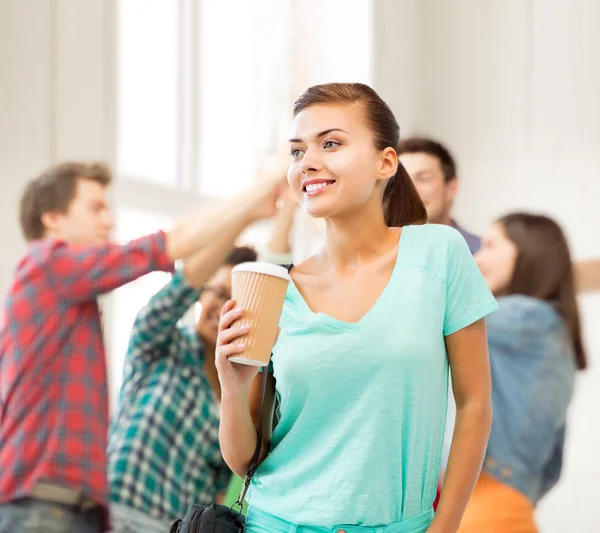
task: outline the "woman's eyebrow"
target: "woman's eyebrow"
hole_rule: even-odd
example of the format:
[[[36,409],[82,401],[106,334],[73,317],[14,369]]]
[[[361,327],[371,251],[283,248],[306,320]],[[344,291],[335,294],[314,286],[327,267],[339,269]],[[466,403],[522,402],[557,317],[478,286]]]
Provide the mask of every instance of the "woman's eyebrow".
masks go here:
[[[330,128],[319,133],[314,137],[319,138],[320,138],[330,133],[335,131],[339,131],[348,134],[346,131],[340,128]],[[303,142],[302,139],[298,138],[293,138],[289,139],[290,144],[291,143],[299,143]]]

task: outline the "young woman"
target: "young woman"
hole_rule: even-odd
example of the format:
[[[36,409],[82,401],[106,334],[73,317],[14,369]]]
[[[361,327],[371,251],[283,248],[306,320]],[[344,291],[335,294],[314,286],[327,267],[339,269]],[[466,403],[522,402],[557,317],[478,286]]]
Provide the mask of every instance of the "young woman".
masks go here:
[[[271,408],[277,399],[277,426],[264,439],[260,464],[250,488],[247,529],[251,532],[312,530],[325,533],[355,526],[366,532],[407,533],[455,533],[480,471],[491,423],[490,374],[484,316],[498,307],[460,234],[447,226],[426,225],[426,210],[396,154],[400,128],[390,109],[370,87],[360,84],[328,84],[309,88],[295,104],[288,180],[303,209],[311,216],[325,219],[325,245],[320,252],[294,268],[281,319],[281,332],[274,350],[266,403]],[[227,358],[245,349],[235,340],[245,331],[232,324],[244,312],[229,301],[222,314],[216,361],[222,389],[220,440],[224,459],[235,473],[244,477],[255,448],[260,406],[260,377],[256,368],[233,364]],[[458,410],[455,437],[447,480],[435,518],[433,512],[447,402],[448,363],[451,367]]]
[[[493,381],[492,394],[494,418],[483,470],[462,522],[460,533],[533,533],[537,531],[534,520],[534,506],[557,482],[560,476],[565,439],[566,413],[573,391],[575,371],[586,367],[586,357],[581,336],[579,315],[575,297],[575,281],[567,242],[559,226],[548,217],[519,213],[506,216],[493,224],[484,239],[476,260],[490,288],[498,298],[499,310],[488,318],[488,334]]]

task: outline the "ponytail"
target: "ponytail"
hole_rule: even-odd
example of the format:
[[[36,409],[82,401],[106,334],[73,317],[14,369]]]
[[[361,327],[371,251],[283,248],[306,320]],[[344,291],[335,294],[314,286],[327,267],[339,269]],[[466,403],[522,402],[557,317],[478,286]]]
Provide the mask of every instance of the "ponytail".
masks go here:
[[[385,190],[383,201],[385,220],[388,227],[400,227],[410,225],[415,225],[426,224],[428,220],[426,209],[411,179],[402,163],[398,162],[398,168],[394,177],[390,178]]]

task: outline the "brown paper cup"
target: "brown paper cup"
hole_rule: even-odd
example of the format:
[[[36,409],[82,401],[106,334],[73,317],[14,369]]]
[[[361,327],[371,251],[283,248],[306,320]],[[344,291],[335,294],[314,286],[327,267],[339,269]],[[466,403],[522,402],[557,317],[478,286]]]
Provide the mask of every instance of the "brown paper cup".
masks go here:
[[[256,366],[265,366],[269,364],[271,353],[276,337],[282,309],[290,278],[286,268],[268,263],[256,262],[239,264],[232,269],[232,296],[238,307],[244,309],[244,313],[241,319],[236,321],[235,325],[250,325],[250,330],[248,334],[235,340],[235,342],[246,345],[244,352],[228,358],[231,362]]]

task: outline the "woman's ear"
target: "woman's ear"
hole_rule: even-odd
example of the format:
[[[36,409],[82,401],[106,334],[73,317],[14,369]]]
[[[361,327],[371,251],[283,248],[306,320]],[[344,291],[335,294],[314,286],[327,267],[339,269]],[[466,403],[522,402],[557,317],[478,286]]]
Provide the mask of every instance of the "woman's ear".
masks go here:
[[[398,157],[396,151],[392,147],[388,147],[381,151],[380,154],[377,171],[377,180],[387,180],[395,175],[397,171],[398,163]]]

